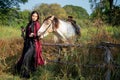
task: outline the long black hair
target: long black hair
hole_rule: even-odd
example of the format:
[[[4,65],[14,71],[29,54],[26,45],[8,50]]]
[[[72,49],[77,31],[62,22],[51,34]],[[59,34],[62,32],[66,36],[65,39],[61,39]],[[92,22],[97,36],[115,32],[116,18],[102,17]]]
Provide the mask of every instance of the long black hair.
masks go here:
[[[34,22],[32,20],[32,16],[35,12],[36,13],[38,17],[36,21],[40,20],[39,19],[39,13],[36,11],[32,11],[30,15],[29,22],[26,27],[26,29],[29,29],[28,28],[31,24],[31,32],[34,32],[34,28],[33,25],[34,27]],[[26,30],[26,34],[29,32]]]
[[[35,12],[36,13],[38,17],[37,20],[38,22],[39,18],[39,13],[36,11],[32,11],[30,15],[29,22],[30,24],[32,21],[32,16]]]

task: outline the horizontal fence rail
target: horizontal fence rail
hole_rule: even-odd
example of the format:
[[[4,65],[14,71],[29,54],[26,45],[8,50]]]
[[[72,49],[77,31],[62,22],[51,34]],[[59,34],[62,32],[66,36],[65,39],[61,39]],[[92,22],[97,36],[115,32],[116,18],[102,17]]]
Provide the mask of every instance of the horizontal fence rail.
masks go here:
[[[74,62],[66,61],[63,62],[58,60],[51,60],[47,59],[48,62],[52,62],[62,64],[67,64],[76,65],[77,64],[82,67],[93,68],[107,68],[106,73],[105,71],[106,75],[105,73],[105,78],[103,79],[108,80],[110,80],[111,76],[112,67],[113,68],[117,69],[120,68],[120,65],[115,63],[114,63],[112,54],[110,48],[111,47],[120,47],[120,44],[116,44],[108,42],[103,42],[99,43],[99,44],[95,46],[95,48],[99,48],[102,49],[100,48],[104,49],[104,53],[103,51],[104,57],[103,55],[104,59],[104,63],[102,64],[82,64]],[[68,46],[71,47],[85,47],[83,45],[79,44],[57,44],[53,43],[55,44],[51,43],[42,43],[43,46],[55,46],[68,47]],[[91,48],[93,47],[88,47]]]
[[[76,47],[85,47],[82,44],[63,44],[62,42],[61,44],[56,44],[56,43],[42,43],[43,46],[61,46],[61,47],[67,47],[70,46],[70,47],[74,47],[75,45]],[[113,44],[113,43],[109,43],[109,42],[101,42],[100,44],[96,45],[96,48],[105,48],[105,47],[120,47],[120,44]],[[102,68],[102,67],[106,67],[106,65],[108,65],[108,63],[107,64],[87,64],[87,65],[84,65],[84,64],[79,64],[81,66],[83,65],[83,66],[86,66],[86,67],[101,67]],[[61,64],[78,64],[78,63],[70,63],[70,62],[60,62],[61,61],[53,60],[51,61],[47,59],[49,62],[57,62],[57,63],[61,63]],[[120,65],[117,64],[110,65],[116,67],[116,68],[120,68]],[[106,53],[110,53],[111,56],[111,51],[109,50],[109,51],[107,50],[109,48],[105,49],[105,51]],[[105,56],[109,56],[109,54],[107,54]],[[89,48],[91,48],[90,46]],[[110,52],[109,51],[110,51]]]
[[[62,44],[54,43],[42,43],[43,46],[55,46],[68,47],[68,46],[72,47],[76,46],[77,47],[83,47],[83,45],[79,44],[66,44],[60,43]]]

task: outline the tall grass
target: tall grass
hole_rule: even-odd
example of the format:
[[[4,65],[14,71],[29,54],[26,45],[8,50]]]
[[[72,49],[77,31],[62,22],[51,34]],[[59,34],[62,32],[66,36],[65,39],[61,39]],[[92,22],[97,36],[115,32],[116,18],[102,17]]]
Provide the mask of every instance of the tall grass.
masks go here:
[[[47,59],[53,60],[53,62],[49,62],[44,66],[38,67],[37,71],[35,73],[31,74],[31,76],[30,80],[102,80],[104,79],[104,75],[105,69],[101,68],[89,68],[81,66],[81,64],[89,64],[87,63],[93,64],[98,63],[98,64],[103,62],[103,53],[101,49],[97,49],[93,47],[94,48],[89,48],[90,45],[94,46],[102,41],[105,41],[115,43],[120,43],[119,38],[120,30],[118,26],[118,28],[105,25],[101,27],[90,26],[88,27],[83,27],[81,28],[81,32],[82,36],[78,38],[78,43],[80,43],[85,46],[81,47],[74,47],[74,50],[70,48],[67,48],[67,51],[62,51],[61,56],[61,63],[58,62],[58,63],[55,62],[57,59],[59,55],[58,52],[57,47],[49,46],[43,46],[43,56],[46,60]],[[0,70],[0,80],[3,78],[5,79],[3,80],[24,80],[18,76],[20,75],[13,75],[12,72],[14,70],[13,66],[14,66],[16,62],[19,58],[22,52],[23,43],[23,39],[20,36],[20,29],[21,28],[17,27],[0,26],[0,68],[3,70]],[[120,57],[119,52],[120,54],[119,48],[115,48],[111,50],[117,54],[114,54],[114,58],[117,63],[119,63]],[[116,79],[120,79],[118,74],[120,73],[119,71],[116,71],[119,69],[114,69],[112,74],[112,78],[110,79],[114,80],[114,76],[115,78]],[[46,39],[42,42],[52,42],[52,34],[47,38],[44,38]]]
[[[115,43],[119,43],[120,35],[120,28],[119,30],[120,27],[114,27],[106,25],[102,25],[104,26],[96,27],[95,26],[91,27],[93,26],[89,27],[81,28],[82,35],[81,40],[82,41],[89,43],[95,43],[93,44],[98,43],[102,41],[110,42]]]
[[[106,27],[106,29],[112,36],[112,38],[116,39],[120,39],[120,27],[116,27],[108,26],[110,27]]]
[[[20,31],[20,27],[16,27],[4,26],[0,26],[0,39],[7,39],[11,38],[20,37],[20,33],[21,35]]]

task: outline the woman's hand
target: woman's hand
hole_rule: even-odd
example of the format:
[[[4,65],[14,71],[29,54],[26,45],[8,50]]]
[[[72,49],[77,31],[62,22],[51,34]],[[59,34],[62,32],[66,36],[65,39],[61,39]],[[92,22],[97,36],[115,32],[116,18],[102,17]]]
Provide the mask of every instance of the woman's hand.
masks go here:
[[[34,35],[34,33],[30,33],[29,37],[33,37]]]

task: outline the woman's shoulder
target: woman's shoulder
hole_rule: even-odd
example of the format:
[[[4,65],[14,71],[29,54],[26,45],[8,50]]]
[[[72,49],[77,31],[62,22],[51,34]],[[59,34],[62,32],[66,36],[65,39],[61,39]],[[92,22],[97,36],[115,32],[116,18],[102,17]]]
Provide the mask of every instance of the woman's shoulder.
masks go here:
[[[40,22],[39,21],[35,21],[34,25],[39,27],[40,26]]]
[[[39,21],[35,21],[36,25],[37,24],[41,23]]]

